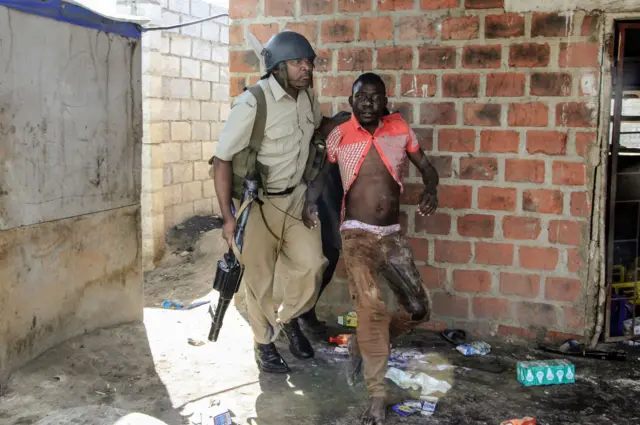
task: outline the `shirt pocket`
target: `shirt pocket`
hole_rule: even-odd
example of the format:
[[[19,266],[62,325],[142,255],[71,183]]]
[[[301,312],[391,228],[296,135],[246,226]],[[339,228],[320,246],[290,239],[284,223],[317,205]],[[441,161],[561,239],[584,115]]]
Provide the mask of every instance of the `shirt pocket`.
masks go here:
[[[284,126],[275,126],[265,130],[266,138],[261,148],[261,153],[267,156],[280,155],[284,153],[286,148],[291,145],[291,141],[295,134],[296,128],[291,125]]]

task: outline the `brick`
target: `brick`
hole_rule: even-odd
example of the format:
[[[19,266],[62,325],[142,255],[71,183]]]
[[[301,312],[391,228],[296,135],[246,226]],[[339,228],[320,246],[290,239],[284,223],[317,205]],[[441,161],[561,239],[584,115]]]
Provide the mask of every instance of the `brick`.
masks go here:
[[[567,102],[565,103],[561,103],[556,106],[556,125],[564,127],[596,127],[596,110],[589,103],[583,102]]]
[[[447,279],[446,274],[446,269],[438,268],[427,266],[421,266],[417,266],[422,281],[428,289],[439,289],[444,288]]]
[[[506,244],[482,242],[477,242],[475,245],[475,264],[505,266],[513,265],[514,251],[514,246],[511,244]]]
[[[532,326],[536,326],[549,328],[558,326],[558,312],[554,306],[547,304],[527,302],[516,302],[516,321],[522,326],[527,327]]]
[[[237,45],[235,46],[243,45],[245,40],[244,31],[244,24],[232,24],[229,28],[229,41],[231,45]]]
[[[462,68],[481,68],[485,69],[492,68],[500,68],[501,64],[501,46],[497,45],[486,46],[477,45],[473,46],[464,46],[462,54]]]
[[[580,186],[586,184],[586,171],[584,163],[576,163],[555,161],[552,166],[553,177],[552,178],[553,184],[560,185],[576,185]]]
[[[203,180],[203,197],[206,198],[211,198],[216,196],[215,191],[215,185],[213,179]]]
[[[424,186],[422,184],[410,183],[406,183],[404,186],[404,190],[401,196],[400,203],[406,205],[417,205],[420,201],[422,194],[424,190]]]
[[[318,30],[318,22],[313,20],[302,22],[287,22],[285,26],[286,29],[289,29],[302,35],[306,38],[313,44],[317,40]],[[308,3],[306,1],[302,3]]]
[[[249,50],[243,51],[229,51],[229,68],[231,73],[246,73],[259,72],[259,62],[254,52]]]
[[[452,160],[452,156],[445,156],[440,155],[436,156],[426,156],[429,160],[436,169],[440,178],[448,178],[453,175]]]
[[[419,53],[419,69],[452,69],[456,67],[456,51],[455,47],[448,46],[438,47],[420,47],[418,51]]]
[[[475,293],[490,292],[491,288],[491,275],[488,271],[472,270],[456,270],[453,272],[454,290],[461,292],[468,292]]]
[[[520,127],[546,127],[548,123],[549,110],[546,104],[539,102],[530,102],[526,103],[515,103],[509,105],[508,116],[508,122],[509,126]]]
[[[324,76],[321,80],[322,96],[329,97],[350,96],[352,90],[353,76]]]
[[[540,219],[532,217],[508,216],[504,216],[502,224],[504,237],[508,239],[527,240],[534,240],[538,238],[541,232],[541,224]]]
[[[331,20],[323,21],[321,31],[323,43],[329,43],[352,42],[355,38],[355,25],[354,21],[345,19],[346,20]]]
[[[464,98],[465,97],[477,97],[479,92],[480,79],[478,74],[445,74],[442,78],[442,91],[444,97]]]
[[[264,0],[264,12],[265,16],[294,16],[295,12],[295,0]]]
[[[566,97],[571,95],[572,87],[572,78],[571,74],[565,73],[533,73],[531,76],[531,95],[538,96],[557,96]]]
[[[435,251],[434,258],[436,262],[460,264],[468,263],[471,259],[471,244],[467,242],[440,240],[435,240]]]
[[[533,212],[551,214],[562,214],[563,210],[563,195],[561,191],[556,190],[537,189],[539,190],[526,190],[523,194],[523,210],[529,212]]]
[[[172,174],[174,183],[183,183],[188,182],[193,180],[193,167],[192,163],[173,163],[172,166]]]
[[[519,246],[519,261],[522,268],[533,270],[544,270],[551,271],[556,269],[558,262],[558,249],[550,247],[545,248],[543,247],[535,247]]]
[[[406,123],[412,124],[414,120],[413,119],[413,104],[406,102],[390,102],[387,107],[393,112],[399,112],[404,120],[408,122]]]
[[[464,124],[471,126],[500,126],[501,122],[501,105],[497,104],[474,104],[468,103],[464,105],[463,112]]]
[[[529,275],[509,273],[500,273],[500,291],[503,295],[512,296],[517,296],[525,298],[536,298],[540,292],[540,275]]]
[[[460,296],[452,295],[445,293],[434,293],[432,297],[433,311],[437,316],[454,317],[467,318],[469,313],[468,308],[469,303],[468,298]]]
[[[495,225],[495,217],[491,215],[469,214],[457,218],[457,229],[460,236],[470,237],[489,238],[493,237]]]
[[[410,41],[424,39],[432,39],[437,37],[437,31],[433,21],[425,15],[420,16],[412,16],[400,17],[397,24],[399,39],[403,41]]]
[[[548,43],[541,44],[535,43],[525,43],[521,44],[512,44],[509,49],[509,67],[523,67],[527,68],[542,67],[548,66],[550,62],[550,47]]]
[[[372,10],[372,4],[371,0],[338,0],[338,13],[345,12],[366,12]]]
[[[169,98],[176,99],[187,99],[191,98],[191,81],[187,79],[177,78],[168,78],[168,84],[166,84],[166,78],[163,87],[165,90],[165,96]]]
[[[359,40],[363,41],[382,40],[391,40],[393,37],[394,26],[392,17],[378,17],[376,18],[361,18],[360,21]]]
[[[504,8],[504,0],[465,0],[464,5],[465,3],[465,8],[470,9],[485,9],[500,8]]]
[[[434,97],[437,91],[437,76],[432,74],[403,74],[401,78],[401,97]]]
[[[473,300],[473,313],[476,318],[495,320],[512,318],[510,301],[506,299],[492,298],[481,298],[475,297]]]
[[[591,208],[590,203],[588,199],[588,194],[585,192],[572,192],[570,200],[570,211],[572,216],[583,217],[587,217],[591,215]]]
[[[596,35],[598,29],[600,18],[598,15],[588,15],[584,17],[583,22],[581,26],[581,36],[587,36],[591,37]]]
[[[525,21],[523,16],[515,13],[504,13],[496,15],[488,15],[485,19],[485,38],[490,39],[504,38],[521,37],[524,35],[525,25]]]
[[[372,49],[364,48],[347,48],[338,50],[338,71],[363,71],[372,69],[373,53]],[[326,71],[330,71],[330,66],[328,66]]]
[[[422,10],[430,10],[449,9],[457,7],[457,0],[420,0],[420,6]]]
[[[301,12],[302,15],[322,15],[331,14],[333,11],[334,0],[305,0],[300,2]]]
[[[433,128],[414,128],[414,132],[418,140],[420,147],[424,150],[429,151],[433,149]]]
[[[471,207],[472,189],[470,186],[463,186],[443,185],[439,185],[438,193],[439,207],[444,208],[463,209],[467,209]]]
[[[380,69],[393,70],[412,69],[413,65],[413,49],[410,47],[381,47],[377,49],[377,68]]]
[[[451,225],[451,217],[449,214],[437,212],[429,216],[422,216],[416,213],[414,223],[416,233],[424,233],[438,235],[447,235],[450,233]]]
[[[557,13],[533,13],[532,22],[531,37],[567,37],[569,34],[569,29],[571,26],[568,20],[568,16]]]
[[[211,90],[211,83],[204,81],[192,81],[192,95],[193,99],[202,100],[210,100],[212,91]]]
[[[171,141],[182,141],[191,139],[191,127],[190,123],[186,122],[171,122]]]
[[[414,0],[377,0],[378,11],[389,11],[410,10],[414,9]]]
[[[566,132],[552,131],[541,131],[533,130],[527,132],[527,152],[531,154],[566,155],[567,140],[568,136]]]
[[[584,228],[583,224],[575,221],[561,220],[553,220],[549,222],[548,228],[549,242],[567,245],[580,245],[582,241],[582,235]]]
[[[196,121],[191,123],[192,140],[210,140],[210,122]]]
[[[575,137],[575,146],[576,154],[584,158],[586,158],[592,146],[594,146],[596,142],[596,133],[590,132],[577,132]]]
[[[578,248],[567,248],[568,259],[567,264],[569,272],[573,273],[577,273],[582,267],[582,256]]]
[[[565,306],[563,308],[564,312],[565,322],[566,327],[570,329],[579,329],[583,330],[585,326],[584,310],[575,307]]]
[[[482,130],[480,138],[480,152],[497,153],[517,153],[519,150],[519,133],[511,130]]]
[[[181,154],[182,160],[189,161],[193,161],[201,159],[201,152],[202,147],[201,142],[180,142],[181,148]]]
[[[580,295],[581,287],[581,281],[577,279],[559,278],[548,277],[545,281],[545,299],[555,301],[576,302]]]
[[[202,80],[210,81],[215,82],[220,82],[221,78],[221,74],[225,72],[221,70],[220,66],[218,64],[214,64],[207,61],[202,62]],[[183,67],[184,70],[184,64]]]
[[[505,338],[515,338],[523,340],[533,340],[537,338],[536,332],[532,330],[509,326],[502,325],[498,325],[498,336]]]
[[[492,210],[511,211],[515,211],[517,200],[517,190],[512,188],[482,187],[478,188],[478,205],[479,209]]]
[[[256,17],[258,8],[258,0],[235,0],[229,4],[229,18],[234,19],[251,18]]]
[[[400,211],[399,214],[399,222],[401,226],[401,233],[406,234],[408,227],[408,216],[405,211]]]
[[[408,241],[412,249],[413,259],[417,261],[429,261],[429,243],[427,240],[419,238],[408,238]]]
[[[181,60],[181,77],[186,78],[196,79],[200,79],[200,72],[201,70],[200,61],[195,60],[191,59],[183,58]]]
[[[279,33],[279,26],[276,22],[271,24],[253,24],[249,26],[249,32],[256,36],[256,37],[262,44],[266,44],[273,35]]]
[[[455,103],[451,102],[444,102],[442,103],[422,103],[420,106],[420,123],[428,125],[452,125],[456,124],[457,118],[455,107]]]
[[[494,180],[498,170],[498,163],[496,158],[487,158],[463,157],[460,160],[460,168],[459,177],[460,179],[483,180],[489,181]]]
[[[202,199],[202,181],[194,181],[187,183],[183,184],[182,189],[182,202],[190,202],[198,199]]]
[[[510,159],[506,159],[505,168],[505,180],[511,182],[543,183],[545,178],[545,166],[544,161],[540,160],[514,159],[508,158]]]
[[[475,142],[476,134],[474,130],[468,129],[440,129],[438,132],[438,150],[442,152],[446,151],[451,152],[475,152]]]
[[[525,74],[519,73],[492,73],[487,75],[486,95],[490,97],[520,97],[524,96],[525,90],[526,77]]]
[[[181,103],[181,120],[199,120],[201,115],[200,110],[200,102],[196,101],[184,100]]]
[[[458,18],[449,18],[442,21],[442,40],[469,40],[478,38],[479,30],[479,21],[478,17],[462,17]]]
[[[177,185],[164,186],[163,191],[165,208],[170,206],[175,205],[182,203],[182,184],[175,184]]]
[[[560,52],[559,63],[560,67],[588,67],[595,68],[599,66],[599,59],[600,45],[596,43],[560,43]]]

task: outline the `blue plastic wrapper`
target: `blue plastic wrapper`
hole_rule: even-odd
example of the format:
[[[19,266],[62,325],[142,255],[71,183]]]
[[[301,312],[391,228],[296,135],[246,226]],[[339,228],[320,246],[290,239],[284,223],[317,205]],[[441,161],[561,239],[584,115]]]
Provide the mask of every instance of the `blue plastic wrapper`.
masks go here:
[[[435,411],[438,399],[435,397],[426,397],[421,400],[408,400],[402,403],[393,406],[392,410],[404,417],[412,415],[419,412],[424,416],[432,416]]]
[[[459,345],[456,348],[459,352],[466,356],[482,356],[487,354],[491,351],[491,347],[488,343],[481,341],[477,341],[473,342]]]

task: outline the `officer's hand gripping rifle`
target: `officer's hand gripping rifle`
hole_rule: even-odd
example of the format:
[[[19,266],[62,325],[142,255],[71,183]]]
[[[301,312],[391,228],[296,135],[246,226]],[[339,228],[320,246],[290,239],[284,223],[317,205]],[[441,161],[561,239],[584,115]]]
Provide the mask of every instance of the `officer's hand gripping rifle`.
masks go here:
[[[243,184],[243,191],[241,205],[236,215],[237,219],[236,229],[232,246],[222,259],[218,261],[216,274],[213,283],[213,289],[219,292],[219,299],[215,311],[211,305],[208,311],[212,318],[212,322],[208,338],[209,341],[216,342],[220,332],[225,314],[233,297],[238,291],[244,271],[245,266],[242,262],[241,257],[243,242],[243,236],[252,203],[257,199],[258,189],[258,182],[257,173],[245,177]]]

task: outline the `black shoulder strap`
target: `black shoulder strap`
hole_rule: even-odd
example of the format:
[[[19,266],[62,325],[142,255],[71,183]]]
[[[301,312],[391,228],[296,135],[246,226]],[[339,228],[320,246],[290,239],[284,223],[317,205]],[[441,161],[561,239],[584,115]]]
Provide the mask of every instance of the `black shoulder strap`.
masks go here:
[[[252,86],[246,88],[255,97],[257,102],[256,113],[252,131],[250,139],[249,146],[253,151],[258,152],[263,141],[267,115],[266,112],[266,101],[263,89],[258,83]]]

